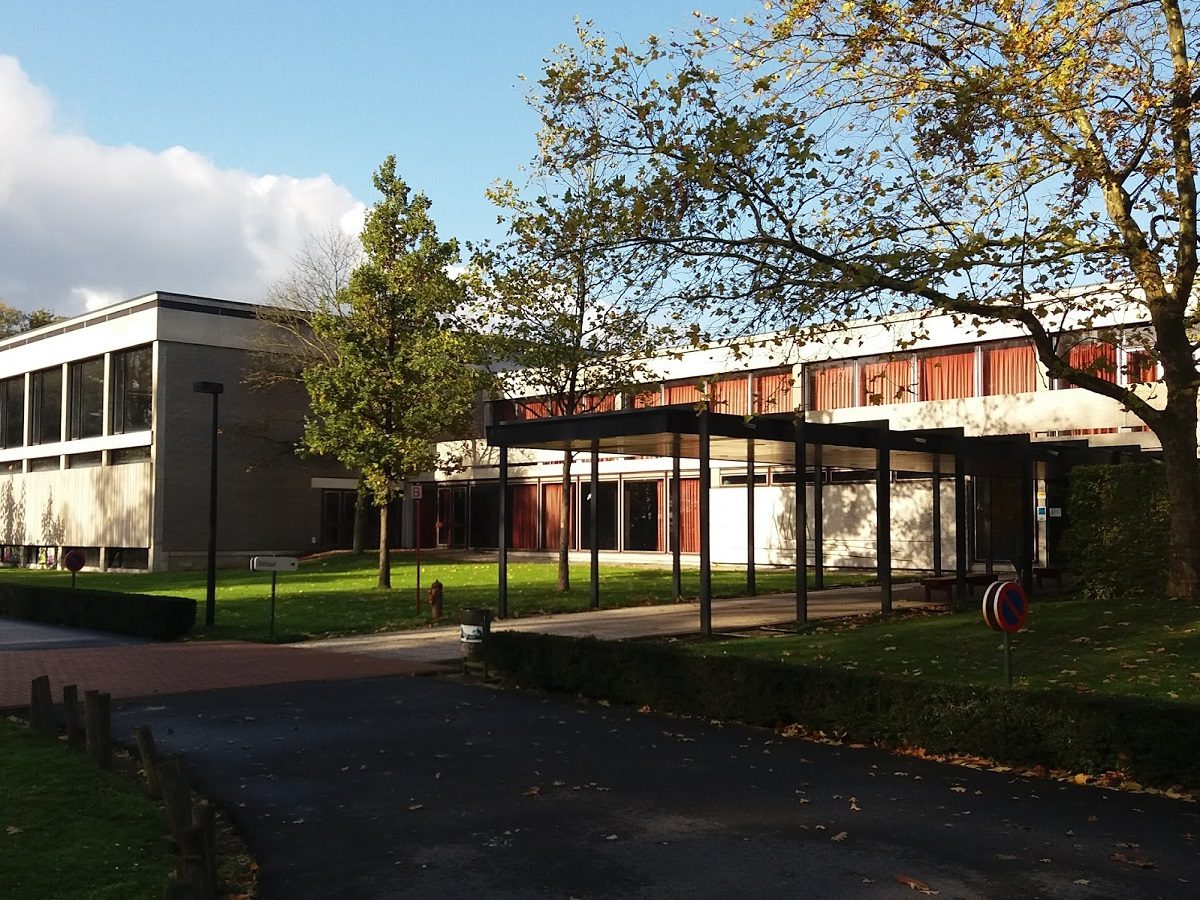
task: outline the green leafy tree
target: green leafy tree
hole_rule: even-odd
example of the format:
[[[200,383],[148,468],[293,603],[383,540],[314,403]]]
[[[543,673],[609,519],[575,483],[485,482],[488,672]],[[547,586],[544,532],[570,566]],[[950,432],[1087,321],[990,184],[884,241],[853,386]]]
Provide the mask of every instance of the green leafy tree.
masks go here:
[[[630,392],[652,376],[641,360],[662,345],[664,330],[649,323],[643,313],[623,302],[628,287],[623,272],[613,259],[591,251],[599,240],[598,226],[609,218],[592,169],[558,171],[551,176],[532,180],[523,194],[510,183],[497,184],[488,194],[508,226],[508,237],[500,246],[480,250],[474,257],[475,287],[483,301],[476,328],[492,336],[493,352],[503,365],[498,375],[509,396],[537,398],[547,416],[569,417],[612,408],[614,397]],[[557,591],[569,591],[570,520],[573,452],[564,450],[561,477],[562,491],[559,518]]]
[[[698,338],[778,325],[800,338],[856,319],[903,311],[946,315],[982,331],[996,321],[1024,328],[1049,375],[1115,400],[1144,420],[1162,444],[1171,501],[1169,593],[1200,601],[1200,468],[1197,464],[1197,156],[1193,145],[1200,77],[1191,52],[1199,37],[1195,8],[1175,1],[1024,4],[1000,0],[920,0],[908,3],[796,1],[730,26],[705,18],[689,37],[625,47],[583,26],[578,47],[560,49],[540,80],[547,149],[564,166],[600,163],[616,173],[607,186],[619,231],[608,250],[642,259],[639,271],[660,273],[647,292],[691,312]],[[1148,323],[1143,329],[1102,331],[1100,339],[1131,346],[1161,366],[1161,384],[1129,386],[1096,367],[1072,365],[1064,333],[1104,325],[1117,315]]]
[[[374,185],[382,196],[368,214],[361,239],[366,261],[355,269],[336,309],[317,309],[310,319],[314,335],[337,352],[304,368],[303,377],[311,399],[311,413],[306,421],[304,445],[311,452],[332,454],[346,466],[360,471],[380,512],[379,588],[391,588],[387,507],[409,480],[439,468],[454,468],[459,461],[439,454],[438,439],[463,437],[470,432],[482,379],[472,339],[445,326],[464,300],[464,288],[447,273],[460,257],[456,241],[441,241],[429,213],[430,201],[421,192],[414,195],[395,171],[395,157],[389,156],[374,175]]]
[[[7,338],[60,321],[63,317],[45,308],[41,308],[31,311],[22,310],[0,301],[0,338]]]

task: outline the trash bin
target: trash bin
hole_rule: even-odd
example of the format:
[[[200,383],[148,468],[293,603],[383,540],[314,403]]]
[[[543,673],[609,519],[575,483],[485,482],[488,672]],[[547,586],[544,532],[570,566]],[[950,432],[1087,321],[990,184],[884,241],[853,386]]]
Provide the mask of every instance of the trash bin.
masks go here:
[[[460,618],[460,638],[464,656],[470,658],[477,658],[480,654],[480,649],[490,632],[490,625],[492,614],[491,609],[481,608],[462,608]]]

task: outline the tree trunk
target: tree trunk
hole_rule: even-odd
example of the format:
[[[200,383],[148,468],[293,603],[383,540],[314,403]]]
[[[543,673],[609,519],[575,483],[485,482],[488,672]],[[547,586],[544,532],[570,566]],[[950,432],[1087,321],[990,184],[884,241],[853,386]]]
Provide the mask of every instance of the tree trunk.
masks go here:
[[[352,536],[352,553],[361,555],[365,550],[365,540],[367,517],[370,505],[367,487],[361,478],[357,487]]]
[[[1170,529],[1167,586],[1168,597],[1200,602],[1200,465],[1197,461],[1196,419],[1194,401],[1189,415],[1169,416],[1168,421],[1158,423],[1155,431],[1162,444],[1168,491],[1168,516]]]
[[[572,452],[568,450],[564,452],[562,468],[562,493],[560,505],[559,526],[558,568],[556,589],[560,594],[569,591],[570,585],[569,560],[570,538],[571,482]]]
[[[389,537],[388,529],[389,505],[384,504],[378,507],[380,519],[380,532],[378,556],[378,582],[377,587],[381,589],[391,589],[390,568]]]

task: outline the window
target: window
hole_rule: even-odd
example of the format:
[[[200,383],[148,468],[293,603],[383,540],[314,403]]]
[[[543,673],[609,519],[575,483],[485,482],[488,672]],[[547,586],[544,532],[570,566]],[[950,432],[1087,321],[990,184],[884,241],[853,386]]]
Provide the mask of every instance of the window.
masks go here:
[[[1126,376],[1126,384],[1137,384],[1154,382],[1159,380],[1157,361],[1153,353],[1145,350],[1128,350],[1125,370]]]
[[[791,370],[776,372],[754,373],[752,385],[753,392],[754,414],[764,414],[793,411],[792,387],[793,383]]]
[[[643,408],[654,407],[662,405],[662,390],[660,386],[655,386],[649,385],[642,388],[635,389],[632,399],[632,404],[633,408]]]
[[[1117,354],[1115,345],[1094,340],[1084,340],[1071,347],[1067,353],[1067,363],[1071,366],[1106,381],[1115,383],[1117,379]],[[1065,380],[1061,380],[1055,385],[1060,388],[1072,388],[1076,386]]]
[[[62,371],[61,366],[33,373],[31,377],[31,443],[36,445],[57,442],[62,439],[61,411],[62,407]]]
[[[148,548],[124,547],[106,547],[107,566],[111,569],[130,569],[143,570],[149,568]]]
[[[104,362],[102,356],[70,364],[69,369],[69,435],[72,440],[103,435],[103,402]]]
[[[1037,371],[1033,347],[1028,343],[985,346],[983,350],[983,394],[987,396],[1016,393],[1031,392],[1037,390]]]
[[[22,447],[24,443],[24,376],[13,377],[0,383],[0,443],[5,448]]]
[[[132,447],[115,449],[110,452],[110,464],[115,465],[146,461],[150,459],[150,447],[146,445]]]
[[[727,380],[717,380],[707,384],[710,406],[713,412],[746,416],[750,411],[747,376],[736,376]]]
[[[919,389],[920,400],[943,400],[973,397],[975,390],[975,354],[973,350],[952,352],[943,352],[920,357],[918,365]]]
[[[627,481],[623,483],[624,493],[624,549],[632,551],[659,551],[663,550],[662,533],[663,481]]]
[[[102,451],[94,451],[94,452],[74,454],[67,457],[67,467],[72,469],[77,468],[100,466],[102,463]]]
[[[29,471],[34,472],[55,471],[61,469],[61,458],[57,455],[53,456],[39,457],[29,460]]]
[[[810,376],[810,386],[811,410],[827,410],[851,407],[858,405],[856,386],[856,373],[854,363],[834,366],[826,366],[812,370]]]
[[[912,383],[912,367],[910,358],[882,360],[861,364],[862,373],[860,405],[879,405],[910,402],[913,398]]]
[[[664,401],[666,405],[683,404],[696,404],[704,398],[695,381],[680,381],[678,382],[670,382],[664,385]]]
[[[149,430],[152,422],[152,348],[147,346],[112,354],[111,370],[111,433],[116,434]]]

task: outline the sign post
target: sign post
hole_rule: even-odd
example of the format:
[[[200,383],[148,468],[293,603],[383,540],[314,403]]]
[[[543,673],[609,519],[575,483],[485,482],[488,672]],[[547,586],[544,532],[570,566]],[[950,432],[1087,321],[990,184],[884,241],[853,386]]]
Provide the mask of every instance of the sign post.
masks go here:
[[[411,490],[411,495],[415,502],[415,518],[414,523],[415,545],[416,580],[415,596],[416,604],[416,613],[420,615],[421,601],[421,508],[423,491],[421,483],[413,483]]]
[[[73,590],[76,585],[76,575],[78,571],[82,569],[86,562],[86,558],[83,550],[76,548],[67,552],[63,558],[63,564],[71,573],[71,585]]]
[[[252,571],[270,571],[272,576],[271,583],[269,631],[270,637],[273,641],[275,630],[277,576],[279,572],[295,572],[298,568],[298,559],[294,557],[252,557],[250,566]]]
[[[1013,582],[1002,582],[998,581],[988,586],[984,594],[982,604],[982,614],[985,623],[991,630],[1003,632],[1004,648],[1004,675],[1006,687],[1012,688],[1011,649],[1010,635],[1020,630],[1025,624],[1028,613],[1028,599],[1020,584]]]

